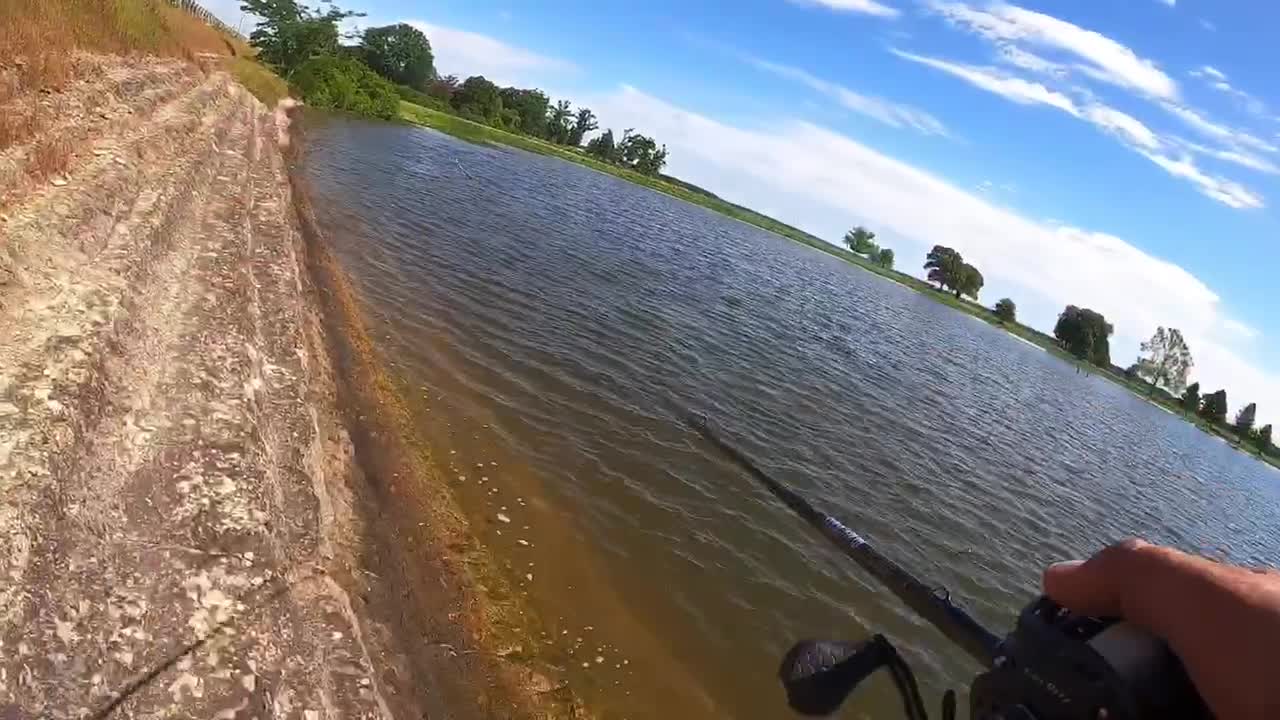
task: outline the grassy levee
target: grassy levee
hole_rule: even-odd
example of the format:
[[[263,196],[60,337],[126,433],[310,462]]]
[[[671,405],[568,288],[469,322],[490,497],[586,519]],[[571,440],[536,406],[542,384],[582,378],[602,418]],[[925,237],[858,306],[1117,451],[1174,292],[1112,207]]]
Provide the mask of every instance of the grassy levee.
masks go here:
[[[72,54],[76,51],[125,55],[148,55],[182,58],[192,62],[223,58],[223,66],[262,101],[271,104],[288,94],[287,84],[253,59],[256,53],[240,36],[209,24],[198,4],[187,0],[7,0],[0,0],[0,58],[19,58],[18,71],[0,79],[0,103],[32,90],[58,91],[77,78]],[[0,132],[0,137],[12,145],[37,129],[33,123],[22,132]]]
[[[236,80],[268,107],[274,107],[276,103],[290,94],[289,86],[285,81],[263,65],[249,57],[237,56],[226,61],[226,67]]]
[[[1053,337],[1026,325],[1000,321],[989,308],[957,298],[912,275],[878,265],[861,256],[827,242],[809,233],[745,207],[729,202],[693,185],[648,176],[595,159],[580,149],[570,148],[523,135],[511,133],[453,115],[407,102],[401,102],[401,117],[408,122],[432,128],[474,143],[506,145],[576,163],[629,181],[711,210],[843,259],[861,268],[920,292],[940,303],[977,318],[1039,347],[1069,364],[1080,364],[1078,360],[1064,350]],[[1232,430],[1192,417],[1183,416],[1203,431],[1223,438],[1236,447],[1280,468],[1280,456],[1260,454],[1250,443],[1243,443]],[[1104,369],[1089,366],[1089,370],[1129,390],[1141,398],[1165,408],[1178,415],[1183,415],[1181,408],[1150,396],[1148,385]]]

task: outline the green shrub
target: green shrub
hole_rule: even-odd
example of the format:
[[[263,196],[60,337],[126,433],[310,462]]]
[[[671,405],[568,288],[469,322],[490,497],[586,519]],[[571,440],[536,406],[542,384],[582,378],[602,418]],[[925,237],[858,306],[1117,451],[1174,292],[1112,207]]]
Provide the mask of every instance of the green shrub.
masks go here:
[[[292,78],[305,103],[313,107],[342,110],[383,119],[394,119],[398,116],[400,98],[394,85],[374,72],[357,59],[328,56],[310,59],[300,67]]]

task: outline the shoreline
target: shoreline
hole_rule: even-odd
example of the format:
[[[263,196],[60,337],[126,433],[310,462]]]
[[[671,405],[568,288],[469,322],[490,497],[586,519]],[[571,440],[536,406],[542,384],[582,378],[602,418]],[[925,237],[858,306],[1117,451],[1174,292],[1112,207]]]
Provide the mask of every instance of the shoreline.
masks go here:
[[[312,295],[321,316],[338,387],[338,403],[352,440],[357,502],[370,534],[364,540],[363,569],[379,579],[369,585],[368,606],[386,625],[406,662],[405,675],[421,681],[399,691],[417,695],[420,707],[456,717],[575,718],[590,717],[557,668],[542,660],[536,651],[540,626],[537,615],[526,611],[493,557],[482,547],[428,447],[416,433],[410,411],[369,336],[356,292],[328,247],[328,241],[315,223],[301,170],[297,165],[302,132],[288,150],[293,209],[303,235],[305,269],[313,286]]]

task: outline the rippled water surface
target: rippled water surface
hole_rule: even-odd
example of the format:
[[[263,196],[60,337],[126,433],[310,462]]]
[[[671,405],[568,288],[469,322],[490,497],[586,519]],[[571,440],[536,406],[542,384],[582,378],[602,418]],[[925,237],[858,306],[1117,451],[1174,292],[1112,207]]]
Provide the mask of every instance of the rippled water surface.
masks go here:
[[[551,631],[545,651],[567,667],[573,684],[605,718],[785,717],[783,697],[772,677],[781,652],[804,635],[855,638],[877,630],[895,639],[922,676],[932,706],[943,686],[964,686],[977,668],[672,420],[677,406],[701,409],[749,454],[878,544],[888,555],[934,580],[1001,633],[1034,592],[1042,566],[1133,533],[1242,561],[1277,562],[1279,474],[1101,378],[1087,377],[1034,347],[843,261],[687,204],[573,165],[508,149],[472,146],[428,130],[332,118],[312,120],[304,165],[321,224],[360,290],[381,346],[411,394],[424,435],[483,539],[503,560]],[[887,681],[856,694],[845,716],[896,717],[901,712]]]

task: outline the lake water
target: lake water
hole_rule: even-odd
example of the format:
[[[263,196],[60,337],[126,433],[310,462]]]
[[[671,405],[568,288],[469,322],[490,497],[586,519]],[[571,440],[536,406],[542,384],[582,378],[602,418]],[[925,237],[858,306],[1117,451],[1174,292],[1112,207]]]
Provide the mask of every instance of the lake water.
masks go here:
[[[471,145],[425,129],[313,117],[304,162],[319,220],[361,294],[380,347],[409,392],[420,427],[484,542],[501,559],[553,634],[545,648],[596,712],[607,718],[785,718],[784,697],[774,678],[779,657],[795,639],[814,636],[855,639],[879,631],[894,639],[921,677],[931,708],[944,687],[964,687],[978,668],[675,421],[678,407],[697,409],[764,466],[864,534],[891,557],[939,585],[999,633],[1036,591],[1042,567],[1132,534],[1239,561],[1276,564],[1280,474],[1101,378],[1085,376],[1039,349],[836,258],[603,174],[515,150]],[[898,717],[902,711],[883,677],[854,696],[843,717]]]

